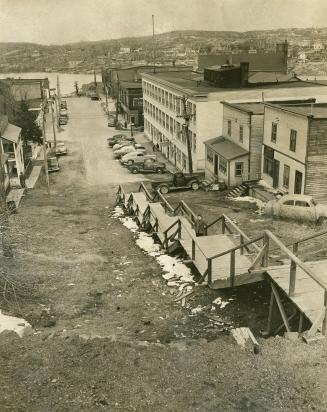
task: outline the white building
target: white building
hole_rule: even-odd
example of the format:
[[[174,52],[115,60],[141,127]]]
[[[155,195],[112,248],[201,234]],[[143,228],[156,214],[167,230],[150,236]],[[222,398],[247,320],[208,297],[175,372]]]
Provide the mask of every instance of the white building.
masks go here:
[[[160,149],[170,162],[180,170],[188,171],[188,153],[185,134],[183,130],[184,121],[183,116],[182,98],[186,96],[188,112],[191,116],[189,130],[192,151],[193,171],[205,170],[205,141],[221,135],[223,130],[223,110],[222,101],[236,102],[249,102],[262,101],[263,97],[267,100],[279,100],[302,99],[319,96],[316,101],[327,102],[327,87],[312,84],[300,81],[296,78],[284,83],[252,85],[245,88],[221,88],[213,86],[203,81],[201,75],[189,71],[173,72],[147,73],[142,74],[142,82],[144,105],[144,135],[155,144],[159,145]]]

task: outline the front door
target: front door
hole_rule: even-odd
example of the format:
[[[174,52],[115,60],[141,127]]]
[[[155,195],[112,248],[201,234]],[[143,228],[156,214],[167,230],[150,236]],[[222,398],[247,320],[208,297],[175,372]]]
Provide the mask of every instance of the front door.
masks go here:
[[[217,175],[218,175],[218,155],[215,154],[214,157],[214,174]]]
[[[301,194],[302,190],[302,180],[303,174],[300,172],[296,170],[295,173],[294,193],[295,194]]]
[[[278,160],[274,159],[273,162],[273,187],[276,188],[278,187],[279,183],[279,176],[280,162]]]

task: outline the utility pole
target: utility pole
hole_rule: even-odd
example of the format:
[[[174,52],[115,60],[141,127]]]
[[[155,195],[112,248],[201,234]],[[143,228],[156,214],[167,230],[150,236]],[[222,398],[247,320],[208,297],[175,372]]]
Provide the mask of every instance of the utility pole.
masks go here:
[[[53,105],[51,104],[55,103],[55,99],[53,100],[54,101],[50,100],[51,111],[52,123],[53,132],[54,144],[54,148],[56,148],[57,143],[56,138],[55,121],[54,116],[54,112]]]
[[[95,86],[97,86],[96,73],[94,69],[94,82]]]
[[[153,73],[157,72],[156,71],[156,67],[155,52],[155,38],[154,21],[154,17],[156,16],[152,15],[152,32],[153,36],[152,40],[153,40],[152,44],[153,50]]]
[[[118,111],[120,104],[120,85],[119,76],[117,72],[117,81],[118,79],[117,86],[118,88],[117,93],[116,108],[115,121],[115,125],[117,125],[118,121]]]
[[[44,165],[46,178],[47,190],[48,195],[50,195],[50,189],[49,176],[48,169],[47,154],[46,141],[45,122],[45,104],[43,100],[42,105],[42,133],[43,141],[44,161]]]
[[[59,111],[60,113],[61,101],[61,94],[60,90],[59,75],[57,75],[57,92],[59,107]]]
[[[187,107],[187,99],[184,95],[181,99],[183,106],[183,114],[181,115],[176,116],[184,119],[183,130],[183,132],[186,138],[188,157],[189,173],[193,173],[193,169],[192,150],[191,143],[189,133],[189,126],[190,120],[194,115],[188,112]]]

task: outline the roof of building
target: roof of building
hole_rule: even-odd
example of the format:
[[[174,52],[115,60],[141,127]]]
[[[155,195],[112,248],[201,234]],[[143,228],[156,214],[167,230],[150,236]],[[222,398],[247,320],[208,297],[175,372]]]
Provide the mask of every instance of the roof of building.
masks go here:
[[[282,82],[295,81],[299,81],[299,79],[293,74],[295,73],[288,73],[288,74],[277,72],[272,72],[259,71],[255,72],[249,72],[248,82],[252,84],[255,83],[271,83]]]
[[[14,143],[18,143],[19,137],[22,129],[21,128],[16,126],[9,123],[8,124],[2,135],[2,136],[4,139]]]
[[[227,105],[233,108],[246,112],[250,114],[256,114],[254,115],[264,114],[264,103],[258,102],[235,103],[231,103],[223,101],[221,103],[225,105]]]
[[[319,119],[327,119],[327,105],[321,104],[315,104],[293,105],[281,105],[265,103],[266,106],[287,112],[300,115],[307,117]]]
[[[150,73],[142,73],[142,78],[150,77],[169,84],[172,88],[182,89],[182,92],[186,94],[192,95],[213,93],[223,91],[232,91],[239,90],[241,88],[222,87],[214,86],[203,80],[203,74],[192,71],[187,71],[183,72],[172,72]],[[273,89],[283,88],[316,87],[322,86],[319,84],[315,84],[311,82],[307,82],[296,78],[297,81],[281,82],[269,84],[269,88],[275,88]],[[262,82],[258,84],[251,84],[247,87],[243,87],[241,90],[244,90],[256,88],[265,88],[268,86]]]
[[[223,157],[227,160],[232,160],[243,156],[248,154],[247,150],[222,136],[205,141],[204,143],[217,153]]]
[[[129,89],[142,89],[142,83],[140,82],[134,82],[120,81],[120,85],[122,88]]]
[[[242,62],[248,62],[250,66],[250,70],[254,70],[280,72],[287,73],[287,62],[285,56],[283,52],[277,53],[256,53],[258,54],[240,53],[235,54],[229,53],[215,54],[199,55],[198,60],[198,65],[199,69],[203,69],[214,65],[223,65],[228,61],[234,64],[238,64]]]

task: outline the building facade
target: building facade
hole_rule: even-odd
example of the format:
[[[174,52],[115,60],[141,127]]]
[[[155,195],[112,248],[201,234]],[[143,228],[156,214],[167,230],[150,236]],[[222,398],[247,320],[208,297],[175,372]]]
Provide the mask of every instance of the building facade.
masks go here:
[[[266,104],[265,109],[263,151],[262,178],[269,184],[285,193],[296,194],[305,194],[314,196],[317,201],[327,202],[327,187],[326,183],[327,175],[327,106],[322,104],[291,106],[283,106]]]
[[[123,122],[137,126],[142,126],[144,122],[143,119],[143,99],[142,86],[141,82],[137,83],[138,82],[133,83],[127,82],[121,82],[120,84],[118,101],[119,107],[120,112],[123,118]]]

